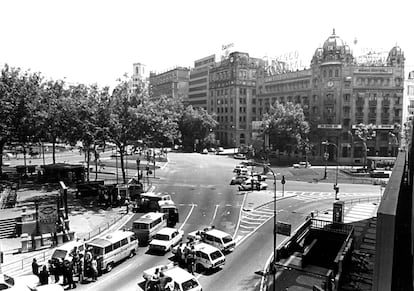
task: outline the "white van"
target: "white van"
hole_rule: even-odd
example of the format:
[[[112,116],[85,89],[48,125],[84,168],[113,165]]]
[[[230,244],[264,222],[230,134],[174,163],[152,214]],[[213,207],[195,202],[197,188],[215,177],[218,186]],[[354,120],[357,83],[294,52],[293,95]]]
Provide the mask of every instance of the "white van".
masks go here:
[[[235,246],[235,242],[230,234],[220,230],[213,228],[209,228],[199,231],[195,231],[188,234],[187,237],[188,239],[193,240],[200,239],[200,240],[217,248],[223,252],[228,252],[234,250]]]
[[[71,241],[57,247],[54,251],[52,255],[51,259],[58,259],[63,261],[65,260],[72,261],[72,257],[71,254],[75,247],[77,248],[79,254],[84,254],[85,252],[85,242],[82,240],[74,240],[76,241]]]
[[[201,271],[203,269],[215,269],[224,266],[225,262],[225,257],[221,251],[217,248],[209,244],[202,242],[195,241],[191,243],[186,247],[190,247],[194,246],[195,256],[195,262],[194,264],[197,271]],[[181,249],[181,253],[183,257],[180,259],[185,260],[184,255],[185,256],[184,252],[185,244],[181,244],[183,245],[173,248],[172,253],[177,254],[178,247],[182,248]]]
[[[156,269],[159,269],[160,272],[163,272],[166,277],[170,277],[174,283],[174,291],[202,291],[202,287],[196,277],[185,270],[173,264],[165,265],[158,266],[145,270],[143,274],[143,278],[147,281],[151,280],[151,279],[154,274]]]
[[[134,232],[130,231],[121,230],[117,230],[117,231],[99,238],[96,238],[86,244],[86,248],[92,247],[92,254],[98,257],[98,259],[102,259],[102,263],[101,268],[107,272],[111,271],[114,265],[125,258],[134,256],[138,251],[138,241],[135,236]]]

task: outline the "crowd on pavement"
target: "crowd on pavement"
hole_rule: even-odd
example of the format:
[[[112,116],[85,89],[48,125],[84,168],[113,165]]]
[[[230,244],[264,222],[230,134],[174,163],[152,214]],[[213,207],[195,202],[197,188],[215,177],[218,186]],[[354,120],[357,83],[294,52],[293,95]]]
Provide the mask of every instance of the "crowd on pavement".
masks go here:
[[[39,277],[40,285],[46,285],[50,283],[60,284],[67,288],[65,289],[73,289],[77,287],[76,283],[82,284],[86,282],[86,279],[91,279],[88,281],[96,282],[99,273],[98,262],[98,257],[93,255],[92,254],[91,248],[87,249],[84,255],[78,251],[76,246],[70,254],[71,260],[65,259],[53,258],[47,262],[47,264],[42,266],[38,264],[36,258],[33,259],[32,266],[32,273]]]

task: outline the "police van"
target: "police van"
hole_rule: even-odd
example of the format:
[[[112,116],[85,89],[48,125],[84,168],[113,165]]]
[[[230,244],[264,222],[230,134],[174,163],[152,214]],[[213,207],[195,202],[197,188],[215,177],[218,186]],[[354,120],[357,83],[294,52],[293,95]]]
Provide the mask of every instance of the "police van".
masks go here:
[[[235,246],[235,242],[230,234],[220,230],[213,228],[215,227],[211,227],[203,230],[198,231],[194,231],[188,234],[187,238],[191,240],[200,240],[217,248],[223,252],[229,252],[234,250]]]
[[[143,277],[147,282],[151,280],[155,273],[157,269],[161,272],[167,277],[171,278],[174,284],[174,291],[202,291],[202,287],[201,285],[195,276],[183,269],[178,266],[173,264],[168,265],[164,265],[153,267],[144,271],[143,273]]]
[[[188,244],[183,244],[172,249],[172,253],[178,256],[178,248],[180,248],[180,252],[182,257],[178,259],[185,260],[185,254],[184,247],[190,248],[194,247],[194,264],[197,271],[200,271],[204,269],[216,269],[225,265],[225,257],[221,251],[217,248],[212,245],[201,242],[195,241]]]

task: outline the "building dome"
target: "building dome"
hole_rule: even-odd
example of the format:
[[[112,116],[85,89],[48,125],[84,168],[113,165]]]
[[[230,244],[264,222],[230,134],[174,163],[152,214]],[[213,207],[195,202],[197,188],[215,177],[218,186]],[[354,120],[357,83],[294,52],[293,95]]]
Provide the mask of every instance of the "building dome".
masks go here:
[[[325,42],[323,46],[323,49],[325,53],[337,51],[341,51],[344,47],[345,45],[341,38],[339,36],[335,35],[335,30],[334,28],[333,33]]]

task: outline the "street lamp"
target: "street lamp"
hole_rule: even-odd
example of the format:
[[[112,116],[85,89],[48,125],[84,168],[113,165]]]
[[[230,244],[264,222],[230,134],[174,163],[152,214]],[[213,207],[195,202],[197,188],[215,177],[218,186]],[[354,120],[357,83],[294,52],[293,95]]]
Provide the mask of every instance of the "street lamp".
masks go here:
[[[337,157],[336,174],[335,183],[333,189],[334,187],[335,193],[335,200],[338,200],[337,195],[339,191],[338,182],[338,177],[339,159],[339,150],[337,144],[328,142],[329,141],[325,141],[321,143],[326,146],[333,145],[336,149],[337,153]],[[325,168],[326,170],[326,167]]]

